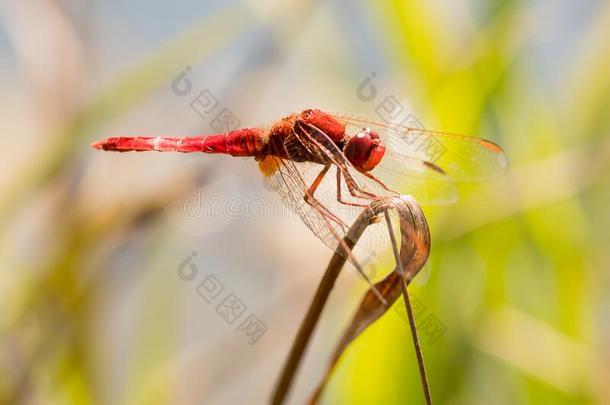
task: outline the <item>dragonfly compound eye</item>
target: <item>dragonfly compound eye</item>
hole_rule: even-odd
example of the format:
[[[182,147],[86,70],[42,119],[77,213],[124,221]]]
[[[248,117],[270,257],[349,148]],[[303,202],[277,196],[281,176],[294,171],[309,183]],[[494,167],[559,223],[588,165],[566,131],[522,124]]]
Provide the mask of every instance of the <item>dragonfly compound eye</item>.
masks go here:
[[[348,159],[358,170],[367,172],[373,169],[381,160],[385,152],[385,145],[382,144],[377,132],[371,129],[365,128],[350,138],[347,142],[344,149],[344,154]]]

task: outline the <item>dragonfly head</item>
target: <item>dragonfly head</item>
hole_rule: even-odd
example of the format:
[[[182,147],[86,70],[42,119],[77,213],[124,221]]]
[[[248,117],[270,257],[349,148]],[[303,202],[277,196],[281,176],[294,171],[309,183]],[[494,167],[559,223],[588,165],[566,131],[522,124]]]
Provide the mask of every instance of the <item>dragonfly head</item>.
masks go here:
[[[347,140],[344,149],[344,153],[347,158],[354,166],[357,169],[364,172],[368,172],[377,166],[380,162],[384,155],[386,147],[382,142],[377,132],[368,128],[364,128]]]

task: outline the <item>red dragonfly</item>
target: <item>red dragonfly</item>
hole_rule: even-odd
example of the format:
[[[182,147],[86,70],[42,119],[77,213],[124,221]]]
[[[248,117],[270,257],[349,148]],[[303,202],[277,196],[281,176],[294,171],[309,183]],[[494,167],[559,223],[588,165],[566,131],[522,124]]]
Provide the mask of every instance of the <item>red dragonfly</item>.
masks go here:
[[[340,244],[353,218],[374,199],[391,194],[410,194],[422,203],[446,203],[455,201],[457,197],[454,181],[476,181],[494,177],[504,172],[507,164],[503,150],[496,144],[483,139],[385,123],[365,117],[340,113],[328,113],[315,109],[309,109],[297,114],[292,114],[265,128],[244,128],[221,134],[187,137],[146,136],[114,137],[92,144],[94,148],[109,151],[165,151],[189,153],[212,153],[255,158],[263,175],[271,186],[319,239],[333,250]],[[379,245],[390,246],[384,229],[368,231],[368,242],[360,242],[369,253],[375,254]],[[328,176],[331,167],[335,169],[334,175]]]

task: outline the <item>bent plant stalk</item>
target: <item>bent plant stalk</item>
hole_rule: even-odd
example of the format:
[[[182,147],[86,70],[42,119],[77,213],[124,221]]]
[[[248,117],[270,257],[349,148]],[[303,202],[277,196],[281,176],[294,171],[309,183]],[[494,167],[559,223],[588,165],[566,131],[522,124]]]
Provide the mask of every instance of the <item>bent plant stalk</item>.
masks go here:
[[[401,283],[408,284],[426,262],[430,247],[430,235],[426,219],[420,207],[411,196],[393,197],[375,200],[369,208],[364,210],[351,227],[344,240],[348,248],[352,249],[368,226],[376,220],[381,213],[393,213],[398,215],[401,235],[401,244],[395,269],[366,292],[353,318],[336,347],[328,367],[320,383],[310,399],[310,403],[316,403],[342,354],[352,341],[370,325],[386,312],[401,294]],[[271,403],[277,405],[283,403],[290,389],[293,380],[320,316],[336,280],[348,256],[339,246],[330,261],[297,334],[275,389]],[[427,400],[430,399],[424,372],[422,379]],[[380,292],[386,302],[380,301],[375,292]],[[393,237],[394,251],[398,252]],[[416,344],[416,352],[420,348]],[[422,362],[420,370],[424,370]]]
[[[403,296],[413,340],[415,352],[417,357],[418,364],[422,386],[427,405],[432,405],[432,401],[429,386],[424,360],[414,316],[407,288],[407,284],[402,274],[399,278],[401,290]],[[403,268],[401,258],[397,248],[396,241],[388,211],[386,210],[384,214],[386,221],[396,262],[398,268]]]

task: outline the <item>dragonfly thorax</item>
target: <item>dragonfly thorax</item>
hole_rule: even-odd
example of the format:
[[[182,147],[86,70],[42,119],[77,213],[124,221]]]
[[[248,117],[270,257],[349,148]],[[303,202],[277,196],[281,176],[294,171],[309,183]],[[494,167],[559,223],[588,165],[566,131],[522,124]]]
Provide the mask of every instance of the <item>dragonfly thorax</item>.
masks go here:
[[[312,162],[327,165],[333,161],[331,149],[340,150],[348,161],[358,170],[362,172],[368,172],[375,168],[382,160],[386,148],[377,132],[369,128],[364,128],[353,135],[347,134],[345,124],[332,115],[315,109],[310,109],[297,114],[290,115],[277,122],[270,130],[266,140],[266,146],[261,158],[268,154],[289,159],[295,162]]]

